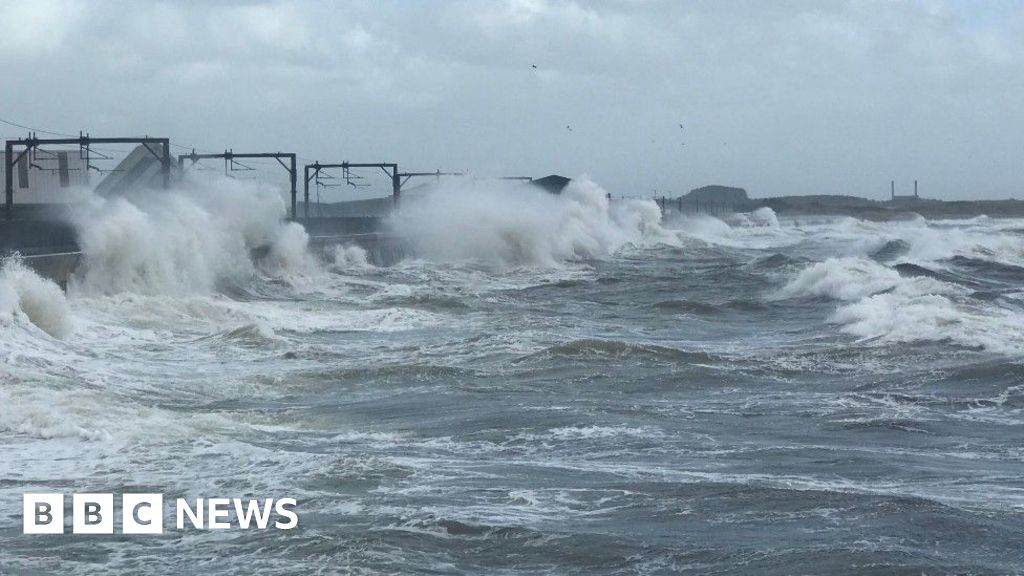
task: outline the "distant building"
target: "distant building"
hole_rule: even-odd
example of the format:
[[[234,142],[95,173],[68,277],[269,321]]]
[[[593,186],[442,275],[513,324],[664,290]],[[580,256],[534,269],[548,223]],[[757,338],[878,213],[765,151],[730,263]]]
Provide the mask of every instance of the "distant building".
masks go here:
[[[58,203],[67,201],[66,192],[70,189],[86,187],[90,186],[87,163],[78,150],[67,150],[55,151],[43,149],[37,149],[24,154],[14,167],[13,172],[14,203]],[[5,169],[7,165],[4,152],[0,151],[0,182],[5,182]],[[15,158],[20,153],[16,149]]]

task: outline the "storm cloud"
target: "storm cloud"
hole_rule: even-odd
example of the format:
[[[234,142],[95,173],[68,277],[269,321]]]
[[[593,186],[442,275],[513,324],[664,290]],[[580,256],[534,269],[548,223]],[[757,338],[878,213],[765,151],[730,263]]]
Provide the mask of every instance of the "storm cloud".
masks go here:
[[[641,1],[560,2],[539,0],[421,2],[417,1],[316,2],[306,1],[165,2],[40,0],[6,3],[0,25],[0,118],[56,131],[167,135],[180,144],[207,149],[296,150],[302,157],[330,161],[396,161],[413,170],[468,169],[481,174],[588,174],[615,194],[671,194],[709,183],[741,185],[755,195],[833,193],[886,197],[890,178],[904,184],[920,179],[922,195],[941,198],[1024,197],[1021,136],[1024,127],[1024,2],[912,1]],[[1,136],[23,136],[21,129],[2,125]]]

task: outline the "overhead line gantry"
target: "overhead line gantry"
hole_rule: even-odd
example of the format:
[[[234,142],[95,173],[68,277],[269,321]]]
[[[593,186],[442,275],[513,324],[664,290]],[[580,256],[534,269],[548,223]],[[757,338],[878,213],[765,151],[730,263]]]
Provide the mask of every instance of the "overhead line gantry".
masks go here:
[[[296,154],[279,152],[241,153],[236,153],[231,150],[227,150],[222,153],[205,153],[197,154],[193,148],[191,154],[183,154],[178,156],[178,166],[183,169],[185,160],[190,160],[190,166],[203,159],[225,159],[225,172],[230,171],[234,165],[236,158],[252,159],[265,158],[271,158],[275,160],[289,173],[291,206],[290,213],[293,220],[297,218],[297,190],[296,186],[297,176]],[[307,202],[308,200],[308,184],[307,186]]]
[[[88,159],[90,146],[94,144],[141,144],[161,162],[161,172],[163,179],[163,185],[166,189],[170,184],[171,159],[169,138],[133,137],[106,137],[96,138],[89,135],[80,133],[79,137],[55,138],[39,138],[33,133],[26,139],[9,140],[5,141],[5,197],[6,219],[13,219],[13,171],[15,166],[32,151],[46,145],[78,145],[83,159]],[[27,174],[21,181],[21,187],[28,187]],[[15,155],[15,148],[22,149]],[[153,147],[158,145],[159,149]]]
[[[397,163],[351,163],[347,162],[322,164],[318,161],[304,166],[304,218],[309,219],[309,183],[319,175],[323,169],[340,168],[346,172],[353,168],[379,168],[391,179],[393,203],[397,206],[401,192],[401,176],[399,172]]]

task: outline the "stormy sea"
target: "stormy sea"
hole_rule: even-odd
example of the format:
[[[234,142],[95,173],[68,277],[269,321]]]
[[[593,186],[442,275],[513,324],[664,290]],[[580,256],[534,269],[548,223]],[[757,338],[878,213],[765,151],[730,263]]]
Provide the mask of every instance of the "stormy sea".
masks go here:
[[[13,257],[0,270],[0,569],[2,574],[931,574],[1024,574],[1024,221],[991,217],[931,221],[912,214],[885,223],[829,216],[779,217],[768,209],[733,215],[666,214],[649,200],[610,200],[598,185],[582,178],[557,197],[538,190],[481,186],[409,195],[387,224],[411,248],[406,258],[383,265],[356,245],[342,245],[318,255],[300,224],[283,222],[284,206],[276,190],[234,180],[118,199],[83,198],[74,220],[83,254],[81,267],[64,292]],[[166,498],[296,498],[296,529],[177,530],[173,509],[167,506],[162,535],[22,535],[23,493],[127,493],[161,493]]]

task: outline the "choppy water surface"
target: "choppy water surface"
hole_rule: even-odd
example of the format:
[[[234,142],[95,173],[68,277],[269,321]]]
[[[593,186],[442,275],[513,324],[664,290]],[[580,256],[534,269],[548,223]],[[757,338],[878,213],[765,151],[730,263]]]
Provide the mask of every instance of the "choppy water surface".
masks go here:
[[[55,306],[13,263],[4,272],[9,304],[0,347],[0,573],[235,573],[698,574],[1004,574],[1024,572],[1024,222],[992,219],[874,223],[834,218],[782,219],[755,217],[678,219],[598,247],[537,246],[506,234],[480,253],[409,260],[382,269],[359,262],[358,251],[339,251],[338,262],[279,274],[257,269],[243,282],[190,291],[114,287],[71,290],[60,339],[38,328],[48,320],[24,308]],[[170,531],[162,536],[23,536],[19,512],[22,492],[162,492],[167,497],[296,496],[301,525],[296,531]]]

